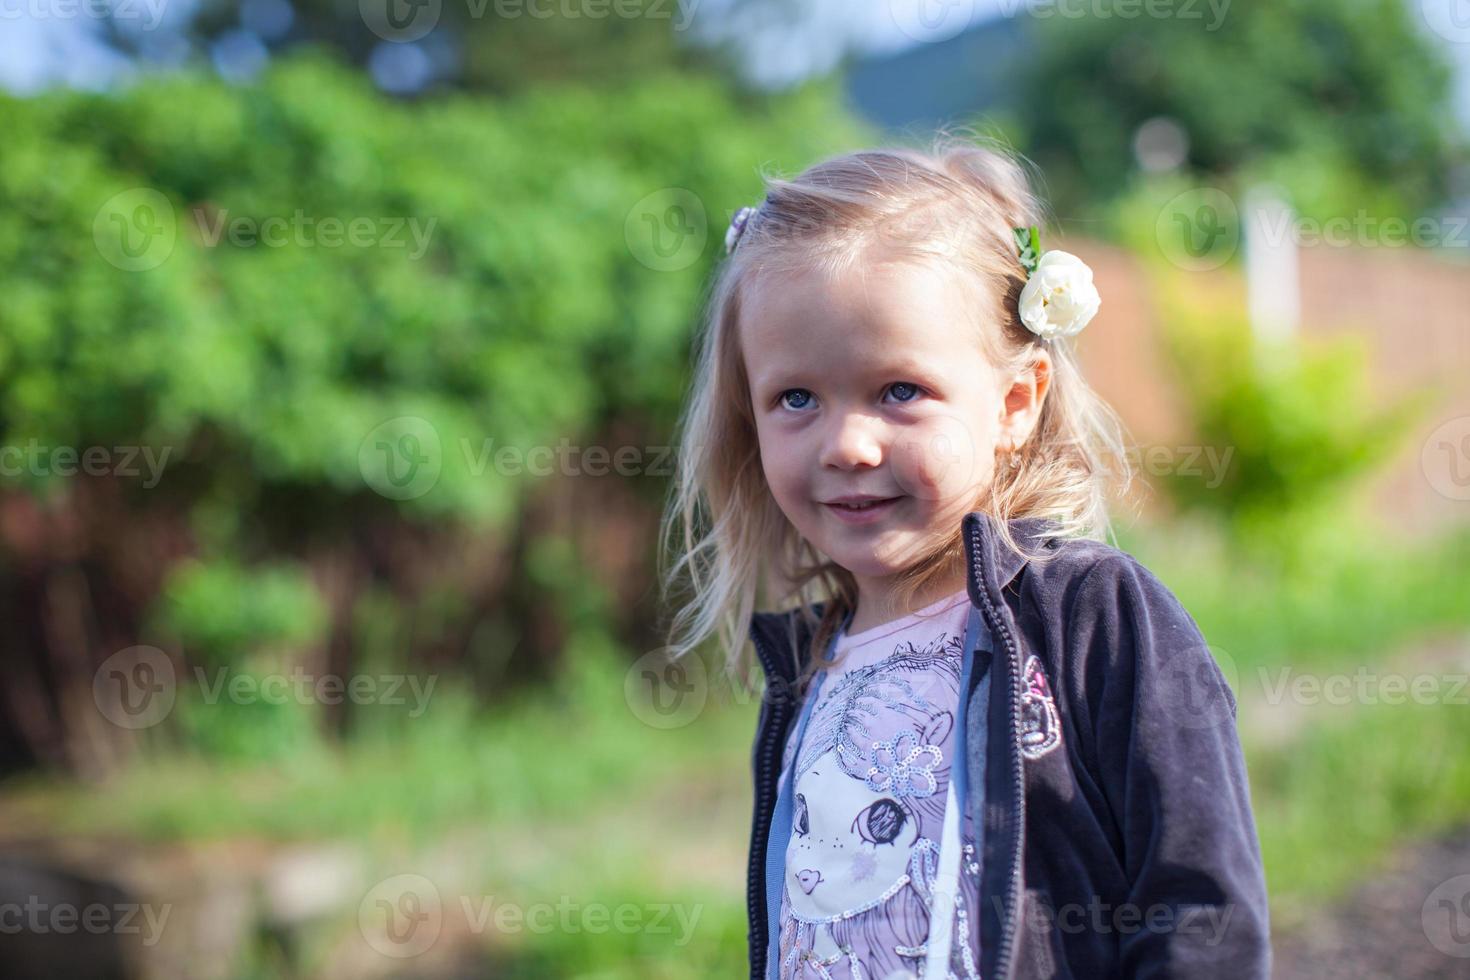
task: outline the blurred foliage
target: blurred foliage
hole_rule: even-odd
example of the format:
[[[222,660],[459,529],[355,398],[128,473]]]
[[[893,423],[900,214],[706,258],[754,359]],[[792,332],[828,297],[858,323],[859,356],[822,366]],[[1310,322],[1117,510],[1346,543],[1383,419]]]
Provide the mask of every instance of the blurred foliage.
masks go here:
[[[601,578],[586,541],[542,520],[557,481],[503,472],[491,454],[504,447],[664,442],[686,381],[689,331],[730,211],[759,197],[758,161],[794,168],[869,137],[846,115],[835,79],[774,99],[736,90],[656,19],[499,19],[444,5],[444,27],[423,43],[454,85],[485,92],[406,104],[377,95],[365,77],[318,53],[297,51],[242,88],[197,74],[155,79],[116,95],[62,93],[0,105],[0,440],[9,445],[170,449],[160,483],[28,471],[0,476],[7,662],[54,681],[53,703],[89,705],[91,667],[141,636],[177,650],[193,683],[124,780],[12,782],[3,802],[8,826],[187,847],[228,835],[276,844],[328,836],[350,841],[374,875],[449,865],[481,893],[706,904],[695,942],[677,949],[659,935],[551,935],[509,950],[476,936],[495,976],[728,975],[745,959],[744,908],[726,885],[741,873],[749,811],[729,805],[747,779],[753,704],[707,711],[691,728],[669,733],[641,723],[619,697],[629,647],[608,636],[620,583]],[[1130,143],[1138,122],[1165,114],[1190,131],[1189,167],[1231,189],[1271,176],[1306,214],[1413,212],[1441,194],[1445,159],[1443,68],[1388,5],[1236,4],[1217,33],[1195,22],[1086,19],[1048,25],[1024,119],[1062,210],[1115,216],[1119,231],[1156,249],[1156,196],[1192,186],[1190,176],[1135,182]],[[1227,552],[1188,551],[1180,594],[1215,644],[1241,653],[1239,666],[1333,660],[1347,636],[1379,656],[1433,624],[1464,624],[1464,540],[1425,554],[1373,551],[1351,533],[1348,500],[1409,424],[1415,405],[1373,406],[1358,348],[1307,349],[1265,371],[1241,315],[1178,307],[1165,318],[1203,440],[1235,450],[1224,486],[1172,485],[1184,509],[1212,516],[1259,555],[1288,555],[1283,576],[1257,576]],[[1470,793],[1463,753],[1464,714],[1441,706],[1436,713],[1381,712],[1250,760],[1274,896],[1318,902],[1400,834],[1465,810]],[[321,704],[208,698],[233,676],[253,684],[299,666],[351,675],[446,672],[430,701],[352,706],[341,745],[324,745]],[[361,66],[385,48],[349,6],[305,3],[279,51],[319,41]],[[137,211],[139,187],[161,194],[176,242],[158,266],[130,272],[107,233],[161,217]],[[484,711],[467,676],[504,677],[555,648],[559,683]],[[320,221],[402,222],[403,247],[326,245]],[[302,215],[310,221],[283,247],[235,243],[219,229]],[[410,441],[438,463],[432,488],[404,496],[393,465]],[[1346,839],[1336,834],[1344,790],[1374,804]],[[235,974],[285,975],[287,963],[247,949]],[[205,10],[198,39],[234,29],[230,5]],[[350,901],[322,951],[362,928]],[[654,512],[662,483],[621,479]],[[531,612],[542,606],[559,622],[549,641]],[[594,488],[569,509],[607,502]]]
[[[1406,231],[1415,219],[1430,222],[1430,231],[1421,236],[1425,246],[1453,244],[1455,224],[1401,211],[1402,201],[1394,186],[1367,181],[1362,174],[1323,153],[1304,150],[1264,160],[1249,173],[1203,176],[1179,170],[1163,173],[1135,172],[1115,197],[1088,205],[1094,222],[1085,233],[1119,243],[1141,258],[1171,262],[1176,268],[1204,271],[1221,266],[1241,268],[1246,250],[1244,217],[1257,188],[1289,204],[1289,223],[1277,215],[1265,225],[1274,242],[1300,241],[1302,247],[1341,247],[1336,242],[1385,251],[1422,249]],[[1451,261],[1462,260],[1461,249],[1443,246],[1438,253]],[[1404,230],[1393,234],[1390,221],[1403,223]],[[1344,226],[1338,232],[1325,221]]]
[[[1346,719],[1310,726],[1286,745],[1247,751],[1263,860],[1269,872],[1273,929],[1298,927],[1323,915],[1325,909],[1391,866],[1403,847],[1440,833],[1462,834],[1466,812],[1470,812],[1470,755],[1462,750],[1470,734],[1470,714],[1461,702],[1438,700],[1438,696],[1462,697],[1446,674],[1432,702],[1424,704],[1411,697],[1378,697],[1345,713]]]
[[[1155,277],[1162,283],[1164,341],[1192,422],[1191,430],[1203,444],[1232,454],[1217,487],[1177,473],[1163,482],[1174,502],[1186,511],[1205,511],[1224,517],[1241,549],[1304,572],[1336,552],[1342,518],[1356,504],[1367,477],[1391,458],[1442,393],[1423,387],[1387,406],[1373,392],[1366,337],[1352,333],[1326,342],[1303,337],[1275,344],[1256,338],[1248,318],[1238,304],[1203,304],[1188,297],[1188,280],[1176,272]]]
[[[328,48],[359,68],[381,70],[385,77],[412,81],[405,95],[459,89],[504,96],[564,83],[622,85],[663,72],[707,74],[733,80],[739,77],[736,39],[714,27],[735,17],[769,18],[797,5],[790,0],[720,0],[718,13],[710,0],[405,0],[294,0],[288,5],[260,1],[204,0],[192,15],[165,22],[157,31],[139,32],[123,19],[109,21],[109,42],[121,52],[145,59],[164,53],[176,58],[181,47],[198,57],[224,48],[287,57],[304,45]]]
[[[1304,565],[1291,566],[1242,561],[1238,544],[1228,538],[1231,528],[1213,512],[1198,511],[1156,526],[1139,525],[1120,533],[1120,546],[1153,570],[1173,590],[1218,654],[1224,652],[1242,673],[1266,666],[1290,665],[1302,670],[1325,670],[1343,662],[1378,661],[1425,637],[1470,627],[1470,608],[1463,599],[1470,587],[1470,526],[1420,541],[1353,514],[1342,513],[1327,523],[1323,536],[1329,542]]]
[[[259,669],[261,655],[349,674],[359,649],[400,665],[430,641],[436,664],[458,670],[467,651],[507,670],[509,643],[524,664],[548,664],[573,624],[613,630],[611,596],[597,584],[598,539],[571,538],[545,505],[573,493],[608,502],[576,455],[556,463],[557,446],[643,449],[632,478],[613,477],[630,508],[656,513],[665,489],[646,452],[667,442],[684,386],[695,316],[730,213],[761,194],[761,161],[792,169],[861,138],[831,82],[752,102],[711,78],[656,71],[627,84],[548,86],[502,101],[463,95],[409,105],[378,94],[365,77],[318,53],[276,62],[256,85],[236,86],[191,72],[158,77],[112,95],[62,91],[0,105],[0,437],[8,446],[144,448],[167,460],[155,485],[119,472],[76,474],[42,462],[0,475],[0,496],[32,502],[3,529],[15,561],[0,576],[17,645],[50,678],[58,614],[77,619],[92,639],[82,666],[141,640],[181,649],[185,662]],[[26,601],[64,580],[72,609]],[[91,683],[89,668],[59,673],[57,683]],[[65,735],[24,732],[36,745]],[[421,464],[430,479],[405,486]]]
[[[141,760],[126,779],[93,786],[25,778],[11,784],[0,814],[12,828],[43,826],[82,836],[207,848],[210,841],[243,836],[281,847],[327,836],[361,854],[367,879],[434,867],[444,894],[513,896],[520,903],[570,896],[582,904],[680,903],[700,918],[688,945],[675,945],[678,932],[598,936],[562,931],[513,938],[491,930],[459,940],[477,944],[491,976],[653,977],[729,974],[745,957],[744,907],[731,883],[740,880],[748,835],[749,738],[756,704],[712,701],[690,725],[668,731],[643,724],[616,695],[626,667],[618,651],[580,638],[564,686],[531,692],[492,715],[479,710],[460,690],[437,692],[424,715],[411,721],[399,711],[348,739],[338,752],[292,751],[265,762],[237,755],[206,763],[185,755]],[[1470,806],[1463,739],[1469,715],[1452,703],[1432,706],[1366,706],[1329,730],[1309,730],[1285,744],[1262,745],[1243,731],[1273,903],[1289,915],[1323,904],[1400,839],[1405,830],[1432,831]],[[1318,671],[1388,664],[1395,652],[1423,637],[1428,617],[1400,600],[1432,591],[1450,629],[1470,625],[1463,596],[1470,574],[1463,537],[1430,551],[1391,547],[1346,520],[1337,528],[1348,547],[1324,560],[1332,588],[1292,591],[1233,560],[1216,526],[1179,524],[1127,543],[1196,614],[1213,650],[1233,656],[1232,684],[1245,697],[1259,694],[1258,669],[1288,667]],[[356,891],[333,919],[302,928],[304,950],[326,959],[359,929]],[[1343,794],[1370,801],[1346,837],[1338,833]],[[1342,637],[1372,637],[1362,650],[1341,644]]]
[[[1137,168],[1133,144],[1139,125],[1156,117],[1174,121],[1187,136],[1184,170],[1206,181],[1280,180],[1301,212],[1322,219],[1377,205],[1383,214],[1418,215],[1447,200],[1454,161],[1465,161],[1466,145],[1451,127],[1452,74],[1447,58],[1416,16],[1415,6],[1396,0],[1237,0],[1229,4],[1165,5],[1158,16],[1077,17],[1049,4],[1030,20],[1036,49],[1021,64],[1018,143],[1045,172],[1057,213],[1082,218],[1126,188]]]
[[[653,77],[627,90],[548,89],[504,105],[456,98],[410,111],[375,95],[363,79],[313,59],[280,65],[257,89],[188,76],[164,78],[116,97],[69,93],[4,103],[0,289],[5,293],[0,420],[8,440],[35,431],[66,445],[127,437],[177,447],[210,455],[211,492],[247,502],[260,482],[291,485],[301,505],[363,490],[359,451],[374,426],[399,414],[431,419],[445,450],[438,485],[402,506],[423,512],[502,519],[512,511],[518,483],[494,471],[472,472],[482,437],[496,436],[495,447],[542,445],[616,411],[668,417],[681,389],[692,313],[727,212],[760,189],[753,164],[778,146],[800,161],[845,131],[829,122],[831,90],[807,92],[773,112],[746,114],[711,82]],[[93,218],[113,195],[139,185],[160,191],[173,206],[179,241],[159,268],[129,273],[102,260],[92,242]],[[687,266],[667,272],[642,267],[624,225],[645,195],[674,186],[690,186],[707,212],[694,221],[705,241]],[[382,245],[331,248],[310,229],[284,247],[208,244],[218,221],[290,219],[303,209],[307,220],[368,218]],[[428,232],[428,250],[416,261],[409,220]]]
[[[320,642],[327,624],[322,601],[301,570],[293,566],[242,568],[226,557],[210,564],[190,560],[174,568],[160,602],[161,630],[172,632],[179,645],[200,657],[213,656],[230,660],[257,648],[280,645],[289,648]]]

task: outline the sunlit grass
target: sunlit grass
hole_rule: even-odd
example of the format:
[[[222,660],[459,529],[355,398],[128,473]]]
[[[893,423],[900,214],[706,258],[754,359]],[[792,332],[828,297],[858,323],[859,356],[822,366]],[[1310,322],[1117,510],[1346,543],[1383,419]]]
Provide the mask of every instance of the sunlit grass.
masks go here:
[[[59,835],[94,835],[175,844],[237,838],[269,842],[329,840],[356,844],[371,875],[450,854],[460,891],[533,902],[681,907],[696,920],[682,943],[670,932],[635,930],[594,935],[559,930],[506,937],[493,931],[472,938],[493,976],[633,978],[739,974],[745,961],[744,861],[749,832],[750,752],[756,705],[717,695],[690,725],[664,730],[643,723],[622,696],[629,656],[594,637],[570,642],[561,684],[485,709],[445,680],[420,718],[389,710],[366,715],[341,745],[310,738],[266,762],[207,758],[183,748],[148,753],[101,786],[35,777],[9,784],[2,805],[9,822]],[[1304,729],[1282,744],[1242,733],[1276,926],[1285,929],[1369,873],[1394,844],[1470,818],[1470,715],[1462,705],[1360,705]],[[1467,623],[1465,537],[1444,541],[1420,554],[1377,550],[1320,570],[1309,585],[1274,581],[1232,566],[1199,540],[1136,536],[1123,542],[1176,591],[1213,646],[1229,652],[1243,671],[1284,666],[1348,670]],[[320,957],[356,926],[347,909],[342,920],[305,945]]]
[[[594,639],[569,649],[566,682],[558,688],[526,695],[488,711],[478,708],[464,689],[442,683],[419,718],[379,706],[343,745],[331,746],[319,740],[302,741],[265,762],[211,758],[184,749],[140,757],[104,783],[90,784],[32,776],[9,784],[7,806],[12,814],[61,833],[127,834],[150,840],[180,840],[242,836],[275,840],[314,839],[325,835],[379,839],[431,840],[445,829],[468,823],[487,825],[524,819],[573,820],[583,818],[588,801],[661,783],[698,764],[733,763],[747,756],[755,708],[719,711],[716,699],[689,726],[657,729],[641,721],[623,697],[624,659]]]
[[[1278,575],[1245,565],[1225,549],[1218,535],[1203,527],[1180,524],[1162,528],[1141,528],[1119,534],[1120,542],[1175,592],[1211,645],[1226,652],[1242,670],[1266,666],[1325,666],[1342,660],[1385,657],[1403,646],[1425,638],[1470,627],[1470,526],[1427,542],[1402,542],[1387,532],[1343,526],[1336,554],[1328,556],[1307,575]]]
[[[1314,911],[1319,912],[1349,886],[1372,875],[1376,865],[1394,844],[1465,824],[1470,816],[1470,715],[1464,704],[1365,704],[1341,721],[1307,729],[1297,741],[1273,749],[1248,752],[1253,801],[1272,900],[1273,923],[1288,927]]]

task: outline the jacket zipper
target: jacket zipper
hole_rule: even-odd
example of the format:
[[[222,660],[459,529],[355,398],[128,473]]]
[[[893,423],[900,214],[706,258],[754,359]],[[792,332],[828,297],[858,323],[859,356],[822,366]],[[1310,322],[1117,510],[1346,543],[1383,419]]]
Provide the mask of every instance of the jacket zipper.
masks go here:
[[[1021,825],[1025,784],[1024,761],[1016,741],[1022,725],[1021,699],[1016,689],[1020,672],[1019,655],[1015,639],[993,605],[983,565],[983,552],[977,527],[971,533],[974,569],[982,602],[982,610],[993,633],[1004,641],[1010,671],[1011,718],[1007,741],[1011,764],[1012,800],[1010,808],[1012,844],[1006,915],[1003,919],[995,972],[996,980],[1010,980],[1022,883]],[[764,864],[769,829],[760,816],[766,812],[770,788],[767,784],[775,779],[773,754],[783,725],[787,698],[781,697],[769,704],[769,714],[760,751],[761,772],[768,778],[756,787],[755,824],[752,829],[752,846],[748,870],[748,913],[752,927],[752,939],[761,938],[761,943],[752,942],[752,980],[761,980],[767,968],[766,956],[770,936],[758,936],[755,926],[765,920],[764,897],[756,894],[765,881]],[[777,675],[758,628],[752,628],[752,636],[757,654],[766,669],[768,682],[766,695],[770,693],[770,679]],[[767,922],[762,931],[769,932]]]
[[[1022,867],[1020,850],[1022,810],[1025,787],[1024,762],[1015,742],[1022,725],[1021,700],[1016,691],[1017,679],[1020,675],[1019,657],[1015,641],[992,603],[983,566],[983,553],[977,527],[971,533],[973,548],[975,573],[980,586],[977,590],[982,599],[982,611],[988,619],[993,634],[1002,637],[1011,669],[1010,674],[1011,727],[1007,741],[1010,755],[1012,781],[1011,824],[1013,841],[1011,873],[1008,882],[1008,899],[1007,914],[1003,920],[995,973],[997,980],[1010,980],[1016,929],[1016,915],[1020,900]]]
[[[769,833],[769,819],[762,819],[774,806],[769,802],[771,785],[776,780],[774,752],[779,742],[779,733],[785,724],[786,698],[782,696],[767,701],[767,722],[760,735],[764,740],[759,749],[760,772],[764,777],[755,788],[755,822],[752,829],[752,846],[749,859],[747,896],[749,920],[751,924],[752,980],[761,980],[767,968],[766,959],[769,940],[764,895],[759,893],[763,890],[766,878],[765,860]],[[751,631],[755,649],[767,672],[767,686],[763,698],[771,697],[771,681],[777,675],[757,627]]]

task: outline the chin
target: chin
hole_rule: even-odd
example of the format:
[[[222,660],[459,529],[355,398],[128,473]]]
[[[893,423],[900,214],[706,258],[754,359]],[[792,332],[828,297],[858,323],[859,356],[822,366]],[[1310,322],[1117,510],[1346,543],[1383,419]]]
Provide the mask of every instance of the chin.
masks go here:
[[[823,553],[852,574],[869,578],[882,578],[894,575],[902,571],[906,566],[904,562],[899,560],[886,560],[874,555],[871,550],[857,551],[846,549],[839,545],[831,550],[823,549]]]

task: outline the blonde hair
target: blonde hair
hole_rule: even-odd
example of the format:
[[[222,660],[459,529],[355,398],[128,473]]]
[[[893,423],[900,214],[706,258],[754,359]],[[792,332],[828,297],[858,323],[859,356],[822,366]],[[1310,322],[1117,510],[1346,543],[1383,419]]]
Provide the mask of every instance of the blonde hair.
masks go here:
[[[756,277],[796,269],[835,272],[858,265],[869,247],[881,243],[907,257],[945,262],[999,302],[980,341],[987,357],[1007,378],[1029,365],[1043,342],[1052,356],[1052,374],[1035,430],[1013,456],[1014,466],[1001,465],[973,507],[993,516],[1005,546],[1022,554],[1005,521],[1041,515],[1058,522],[1061,536],[1103,539],[1111,530],[1107,515],[1108,495],[1130,479],[1122,421],[1087,385],[1068,341],[1043,341],[1019,321],[1018,298],[1025,281],[1012,228],[1044,224],[1043,204],[1032,192],[1020,159],[1004,148],[941,131],[927,152],[903,147],[869,149],[835,156],[812,166],[792,180],[766,176],[767,198],[748,220],[736,248],[715,274],[694,356],[694,377],[680,425],[678,465],[661,528],[660,571],[664,609],[678,586],[687,580],[689,593],[668,622],[668,651],[677,660],[719,632],[730,677],[743,675],[746,629],[758,605],[781,609],[795,601],[812,637],[812,650],[821,650],[856,605],[857,589],[853,575],[815,550],[785,517],[765,482],[738,329],[741,305]],[[923,586],[964,566],[963,543],[957,533],[903,572],[897,580],[899,608],[909,608]],[[824,606],[819,619],[809,607],[818,601]],[[1043,562],[1049,554],[1025,556]]]

